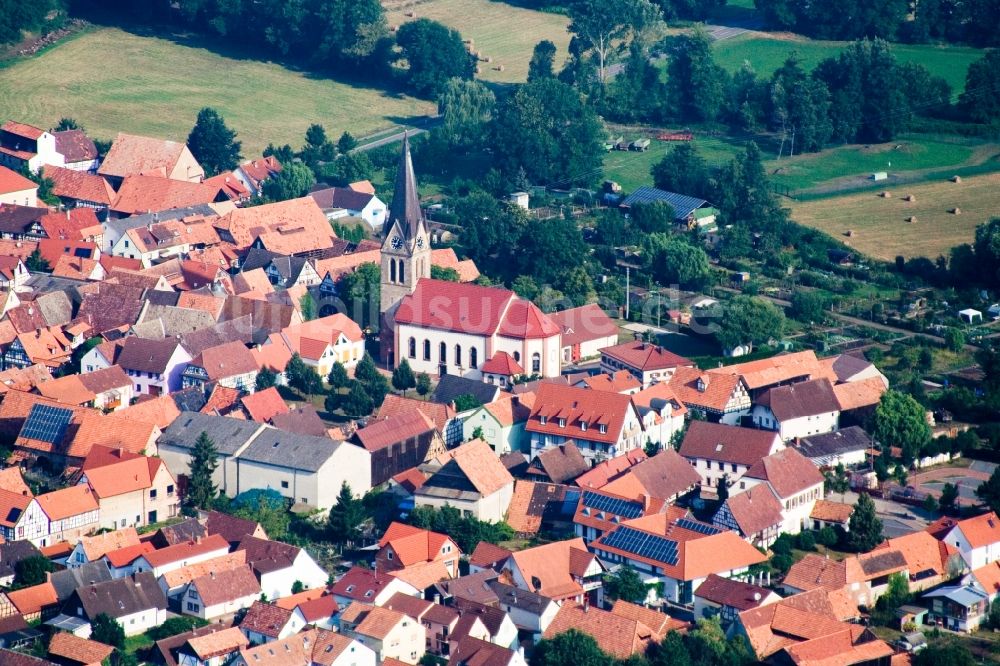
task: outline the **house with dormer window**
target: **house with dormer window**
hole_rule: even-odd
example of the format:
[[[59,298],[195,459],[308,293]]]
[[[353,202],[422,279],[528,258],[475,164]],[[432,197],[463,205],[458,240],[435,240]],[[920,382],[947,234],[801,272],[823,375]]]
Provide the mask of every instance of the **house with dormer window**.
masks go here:
[[[392,522],[379,541],[379,550],[376,556],[376,565],[380,570],[388,572],[395,571],[411,566],[435,562],[440,562],[451,578],[459,576],[458,563],[462,553],[456,542],[447,535],[411,526],[403,523]]]
[[[540,383],[525,429],[529,435],[532,459],[546,449],[564,445],[571,440],[588,461],[593,463],[618,456],[645,445],[646,437],[641,418],[631,396],[615,393],[597,391],[552,383]]]
[[[691,464],[701,477],[703,487],[717,488],[723,476],[728,480],[733,494],[748,487],[745,483],[739,486],[741,477],[762,458],[785,448],[778,434],[772,431],[743,428],[704,421],[691,421],[678,452]]]

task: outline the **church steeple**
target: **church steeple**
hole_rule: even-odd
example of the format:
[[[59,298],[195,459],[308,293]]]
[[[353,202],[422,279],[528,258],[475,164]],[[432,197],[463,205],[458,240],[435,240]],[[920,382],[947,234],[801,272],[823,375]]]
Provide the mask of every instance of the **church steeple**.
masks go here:
[[[399,228],[407,240],[415,238],[418,234],[420,225],[423,220],[423,214],[420,205],[416,179],[410,153],[408,133],[404,133],[400,158],[395,181],[393,198],[389,211],[389,217],[386,228],[391,228],[394,222],[398,222]]]

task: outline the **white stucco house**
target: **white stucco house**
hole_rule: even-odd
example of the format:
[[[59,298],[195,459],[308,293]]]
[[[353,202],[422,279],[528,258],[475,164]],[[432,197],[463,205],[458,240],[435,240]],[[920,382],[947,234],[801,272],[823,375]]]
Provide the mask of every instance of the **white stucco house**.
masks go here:
[[[504,520],[513,495],[514,479],[485,441],[476,439],[447,452],[434,461],[440,466],[424,484],[413,493],[415,506],[429,506],[438,508],[448,505],[460,510],[464,514],[488,522],[500,522]]]
[[[757,427],[777,431],[784,443],[800,438],[834,431],[839,427],[840,405],[830,381],[824,378],[772,388],[759,396],[752,407],[751,414],[754,423]]]
[[[993,562],[1000,561],[1000,519],[994,511],[985,514],[960,521],[944,536],[943,541],[955,547],[961,554],[969,568],[975,570]]]

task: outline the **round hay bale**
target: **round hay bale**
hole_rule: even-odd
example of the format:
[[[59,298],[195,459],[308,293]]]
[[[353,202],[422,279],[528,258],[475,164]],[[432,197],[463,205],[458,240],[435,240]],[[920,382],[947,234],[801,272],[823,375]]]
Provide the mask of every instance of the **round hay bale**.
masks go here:
[[[476,65],[475,70],[475,74],[481,74],[482,70],[482,68],[478,65]]]
[[[494,68],[494,69],[499,72],[503,72],[505,70],[505,66],[502,64],[501,64]]]
[[[470,52],[473,57],[477,59],[481,58],[480,57],[480,52],[475,50]]]
[[[856,234],[855,230],[851,229],[852,230],[847,230],[845,233],[846,236],[850,238],[855,236]]]
[[[490,56],[484,56],[482,59],[483,61],[487,63],[491,63],[492,61],[492,57]]]
[[[961,213],[961,209],[957,207],[956,207],[952,209],[951,210],[950,212],[955,215],[960,215]]]
[[[411,10],[406,12],[405,13],[404,15],[408,18],[415,18],[416,15],[414,11]]]
[[[910,202],[916,202],[916,198],[914,194],[909,194],[905,196],[905,201]]]
[[[887,191],[883,191],[878,195],[882,198],[890,198],[891,194]]]
[[[391,25],[389,28],[390,32],[393,33],[397,32],[398,30],[398,26],[395,25]]]
[[[907,218],[907,222],[912,223],[917,223],[917,217],[915,216],[911,216]]]
[[[962,182],[962,178],[960,176],[956,175],[949,180],[954,183],[960,183]]]

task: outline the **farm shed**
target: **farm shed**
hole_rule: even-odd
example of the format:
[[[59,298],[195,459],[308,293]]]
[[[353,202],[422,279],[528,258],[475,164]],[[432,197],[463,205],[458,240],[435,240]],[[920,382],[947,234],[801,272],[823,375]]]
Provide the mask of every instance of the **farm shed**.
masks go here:
[[[716,221],[717,210],[706,200],[647,186],[643,186],[638,188],[627,197],[620,206],[627,213],[633,206],[653,203],[659,201],[669,204],[674,209],[675,222],[678,226],[688,229],[698,228],[703,230],[713,227]]]
[[[958,312],[959,319],[968,324],[978,323],[982,323],[983,319],[982,312],[978,310],[970,308],[968,308]]]

